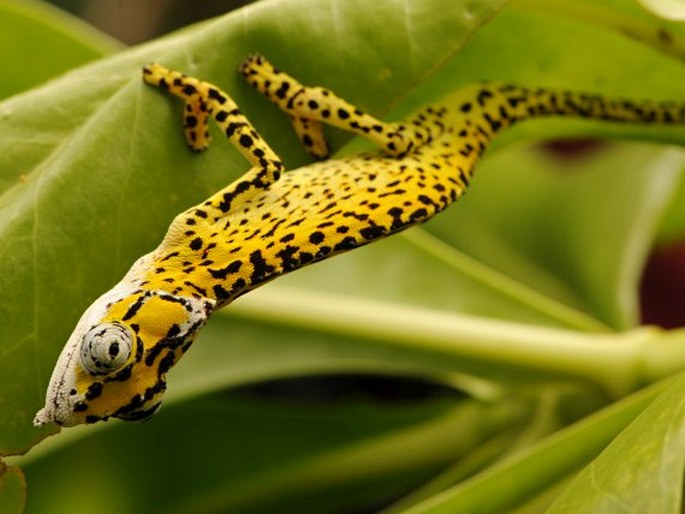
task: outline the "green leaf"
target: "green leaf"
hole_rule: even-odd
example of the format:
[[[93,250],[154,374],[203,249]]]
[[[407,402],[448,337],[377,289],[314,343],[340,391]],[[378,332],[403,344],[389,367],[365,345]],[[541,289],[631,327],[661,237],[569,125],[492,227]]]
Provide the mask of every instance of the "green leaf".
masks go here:
[[[536,497],[545,493],[587,464],[600,452],[654,400],[674,380],[670,379],[638,392],[602,410],[507,459],[489,468],[484,472],[406,510],[405,514],[464,514],[476,512],[507,513]],[[594,485],[586,483],[582,490],[576,489],[575,493],[581,496],[588,496]],[[606,512],[581,509],[567,512]],[[637,510],[633,512],[653,512],[649,510]],[[633,447],[624,450],[631,453]]]
[[[677,514],[681,513],[683,467],[685,462],[685,376],[681,374],[680,378],[661,394],[603,451],[601,455],[582,471],[554,502],[547,514],[586,513],[635,513],[656,512],[664,514]]]
[[[3,0],[0,4],[0,25],[3,29],[0,33],[0,69],[5,70],[0,86],[0,100],[39,84],[63,72],[113,52],[121,47],[118,43],[93,29],[88,25],[43,2],[25,0],[21,1]]]

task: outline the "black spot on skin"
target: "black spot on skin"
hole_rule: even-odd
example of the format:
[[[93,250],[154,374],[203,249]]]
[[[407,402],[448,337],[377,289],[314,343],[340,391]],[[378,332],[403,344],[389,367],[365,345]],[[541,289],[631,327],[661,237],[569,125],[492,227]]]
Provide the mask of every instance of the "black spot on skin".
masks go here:
[[[493,132],[497,132],[502,126],[502,122],[499,120],[493,119],[489,114],[485,113],[484,117],[490,126],[490,127]]]
[[[95,382],[88,387],[85,396],[87,400],[91,401],[98,397],[102,394],[103,386],[101,383]]]
[[[196,117],[194,116],[190,116],[190,115],[185,117],[185,126],[189,128],[192,128],[196,126],[198,121]]]
[[[483,107],[488,99],[493,97],[494,96],[492,92],[486,89],[481,89],[483,90],[480,90],[477,96],[477,100],[480,106]]]
[[[354,237],[348,236],[334,246],[334,251],[349,250],[354,248],[358,245]]]
[[[216,298],[220,301],[224,301],[230,298],[230,296],[229,292],[220,285],[219,286],[218,284],[213,286],[213,291]]]
[[[187,96],[190,96],[196,93],[197,91],[195,87],[189,84],[186,84],[183,88],[183,94]]]
[[[332,248],[328,246],[321,246],[315,255],[315,259],[322,259],[332,251]]]
[[[300,252],[299,257],[301,264],[304,265],[313,261],[314,259],[314,255],[308,252]]]
[[[464,102],[460,107],[460,111],[464,113],[466,113],[470,112],[472,108],[472,104],[469,102]]]
[[[309,241],[313,244],[319,244],[324,241],[325,237],[324,233],[320,231],[316,231],[316,232],[311,233],[309,237]]]
[[[215,116],[216,121],[222,123],[220,122],[224,122],[227,119],[228,115],[229,114],[225,111],[219,111]]]
[[[166,337],[168,338],[172,338],[178,336],[181,332],[180,326],[177,324],[173,324],[168,331]]]
[[[144,345],[143,341],[139,338],[138,338],[136,343],[136,347],[135,362],[140,362],[142,359],[143,354],[144,350]]]
[[[190,242],[189,246],[191,249],[196,251],[201,249],[203,245],[203,242],[201,238],[197,237]]]
[[[208,94],[209,98],[215,100],[220,104],[224,104],[227,100],[225,96],[221,94],[218,90],[214,88],[210,88]]]
[[[301,265],[298,259],[294,258],[294,254],[299,250],[299,247],[288,245],[277,253],[276,255],[281,261],[281,266],[285,272],[291,271],[295,269]]]
[[[386,234],[386,228],[381,226],[375,225],[367,227],[360,230],[361,235],[367,240],[375,239],[381,237]]]
[[[247,148],[251,147],[253,144],[253,139],[249,135],[243,134],[239,139],[239,144],[244,147]]]
[[[175,353],[172,351],[170,351],[160,360],[158,368],[158,376],[161,377],[166,374],[169,370],[175,363]]]
[[[230,139],[239,128],[245,125],[244,123],[241,123],[231,122],[224,130],[226,137]]]
[[[340,119],[347,119],[351,116],[350,115],[346,110],[342,109],[338,109],[337,114]]]
[[[276,94],[280,99],[284,99],[290,87],[290,83],[286,81],[284,81],[276,92]]]
[[[128,310],[122,319],[122,321],[126,321],[132,318],[138,311],[146,301],[146,296],[141,296]]]
[[[213,278],[220,279],[224,279],[230,274],[234,274],[238,272],[242,266],[243,262],[239,260],[235,260],[228,264],[225,268],[217,269],[207,269]]]
[[[179,255],[179,252],[177,251],[173,252],[172,252],[164,257],[162,260],[162,261],[166,261],[170,259]]]
[[[316,108],[317,110],[319,106],[318,104],[315,100],[309,100],[308,103],[309,108],[315,110]]]
[[[137,402],[134,406],[134,401],[133,401],[124,408],[118,410],[114,415],[114,417],[131,422],[143,422],[149,420],[159,409],[161,405],[161,401],[154,404],[150,407],[141,409],[142,402]],[[160,392],[165,389],[165,386],[157,388]],[[146,393],[146,399],[148,400],[153,397],[147,398],[147,390]]]
[[[184,284],[185,285],[193,289],[203,297],[208,297],[207,292],[205,289],[198,286],[189,281],[185,281]]]
[[[83,412],[87,410],[88,409],[88,405],[84,402],[78,402],[74,405],[73,409],[73,412]]]
[[[428,216],[428,213],[426,209],[422,208],[415,211],[410,215],[410,219],[414,222],[420,221],[424,219]]]
[[[434,205],[434,203],[432,199],[425,195],[419,195],[418,198],[419,202],[423,204],[424,205]]]
[[[124,382],[130,379],[132,371],[133,364],[129,364],[124,368],[113,376],[105,378],[105,382],[114,382],[118,381],[120,382]]]
[[[267,263],[259,249],[250,254],[250,261],[253,267],[253,272],[251,275],[250,280],[251,284],[255,284],[265,281],[275,270],[275,268]]]

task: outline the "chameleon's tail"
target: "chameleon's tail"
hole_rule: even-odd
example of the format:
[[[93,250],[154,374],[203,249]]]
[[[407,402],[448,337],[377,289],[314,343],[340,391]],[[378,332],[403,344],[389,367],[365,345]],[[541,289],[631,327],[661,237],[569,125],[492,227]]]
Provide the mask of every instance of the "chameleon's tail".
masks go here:
[[[533,89],[507,84],[482,85],[471,101],[466,101],[458,107],[464,114],[473,111],[476,115],[480,114],[490,130],[496,132],[516,122],[535,117],[556,116],[574,117],[615,122],[625,122],[645,124],[685,124],[685,104],[676,102],[637,101],[625,99],[608,98],[600,95],[543,89]]]

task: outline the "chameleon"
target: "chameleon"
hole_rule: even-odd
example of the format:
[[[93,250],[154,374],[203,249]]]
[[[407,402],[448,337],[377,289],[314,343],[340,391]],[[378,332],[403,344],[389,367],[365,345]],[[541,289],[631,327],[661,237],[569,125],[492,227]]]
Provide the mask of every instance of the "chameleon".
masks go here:
[[[48,386],[44,407],[35,416],[34,425],[53,423],[64,427],[116,418],[131,421],[146,421],[159,409],[166,387],[167,373],[187,351],[211,314],[240,296],[284,274],[372,242],[428,220],[462,196],[471,183],[478,160],[501,131],[530,118],[556,116],[579,117],[617,123],[672,124],[685,122],[685,103],[609,99],[599,95],[525,87],[502,83],[477,83],[468,85],[437,103],[422,108],[403,122],[385,122],[363,112],[326,88],[304,86],[259,55],[253,55],[239,67],[244,79],[289,116],[296,134],[316,162],[287,172],[283,162],[240,111],[230,96],[215,85],[156,64],[143,67],[143,81],[183,100],[183,130],[190,149],[200,152],[210,146],[209,118],[250,163],[251,168],[233,183],[175,217],[158,248],[138,259],[120,282],[90,305],[81,317],[59,357]],[[326,123],[375,142],[379,150],[327,160],[330,150],[322,129]]]

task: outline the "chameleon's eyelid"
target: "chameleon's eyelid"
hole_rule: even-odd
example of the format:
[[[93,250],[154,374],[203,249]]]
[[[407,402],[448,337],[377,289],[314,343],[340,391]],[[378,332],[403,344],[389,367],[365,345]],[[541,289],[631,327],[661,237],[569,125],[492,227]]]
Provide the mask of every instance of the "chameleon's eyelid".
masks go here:
[[[109,374],[120,369],[128,362],[133,350],[134,336],[130,329],[118,322],[97,324],[85,333],[81,341],[80,356],[80,363],[86,371],[93,375]]]

